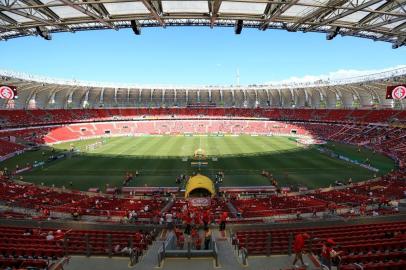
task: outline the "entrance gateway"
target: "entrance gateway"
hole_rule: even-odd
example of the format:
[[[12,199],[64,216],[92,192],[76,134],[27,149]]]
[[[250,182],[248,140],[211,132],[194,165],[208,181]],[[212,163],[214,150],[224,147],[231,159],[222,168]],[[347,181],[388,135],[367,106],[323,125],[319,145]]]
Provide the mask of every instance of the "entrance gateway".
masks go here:
[[[213,181],[209,178],[203,175],[199,174],[197,174],[189,179],[186,185],[185,192],[185,198],[210,198],[214,196],[216,192],[215,193],[215,189]]]

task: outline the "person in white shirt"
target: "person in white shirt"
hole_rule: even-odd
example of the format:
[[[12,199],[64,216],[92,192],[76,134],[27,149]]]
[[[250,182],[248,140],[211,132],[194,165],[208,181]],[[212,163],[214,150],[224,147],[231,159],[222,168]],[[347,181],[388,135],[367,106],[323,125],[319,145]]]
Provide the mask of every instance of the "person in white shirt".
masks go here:
[[[165,217],[166,219],[167,224],[167,228],[168,230],[172,230],[173,228],[173,217],[172,213],[168,212]]]
[[[52,231],[49,231],[46,237],[47,242],[48,241],[50,241],[54,240],[54,236]]]

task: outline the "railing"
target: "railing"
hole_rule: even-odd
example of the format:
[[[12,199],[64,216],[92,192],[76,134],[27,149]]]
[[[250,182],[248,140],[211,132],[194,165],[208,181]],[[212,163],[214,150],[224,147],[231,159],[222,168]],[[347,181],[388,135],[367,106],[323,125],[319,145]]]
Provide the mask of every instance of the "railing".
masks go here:
[[[247,245],[246,246],[247,241],[245,244],[245,246],[241,246],[241,244],[239,241],[239,240],[235,234],[230,231],[231,239],[232,239],[232,243],[231,243],[233,247],[235,252],[237,252],[237,256],[240,257],[241,255],[242,263],[245,266],[249,265],[248,264],[248,251],[246,247]],[[269,254],[270,249],[271,245],[269,240],[267,243],[267,254]]]
[[[234,249],[239,257],[241,256],[242,262],[243,265],[247,265],[248,255],[249,255],[248,250],[248,244],[250,240],[248,235],[245,235],[243,243],[238,239],[236,234],[235,233],[232,237],[233,241],[232,242]],[[273,253],[272,246],[272,234],[268,233],[266,237],[265,251],[265,255],[270,257]],[[292,231],[288,236],[288,242],[287,253],[290,257],[293,253],[293,243],[294,237]],[[309,239],[308,246],[309,251],[312,251],[312,239]]]
[[[242,264],[245,266],[249,265],[248,264],[248,250],[246,248],[242,248],[241,250],[242,258]]]
[[[214,235],[212,235],[212,239],[211,241],[212,245],[212,249],[213,255],[215,262],[215,266],[217,267],[219,266],[218,261],[218,250],[217,243],[215,239]]]
[[[176,247],[176,237],[173,233],[168,236],[168,238],[161,244],[163,245],[159,248],[157,256],[158,256],[158,267],[161,267],[161,264],[163,260],[164,260],[166,256],[167,250],[172,249]]]
[[[49,267],[49,270],[63,270],[65,264],[69,264],[70,257],[65,257],[67,256],[63,257]]]
[[[158,261],[158,267],[161,267],[163,261],[168,257],[181,257],[190,259],[194,257],[208,257],[210,256],[214,258],[215,264],[217,268],[218,264],[218,249],[215,237],[212,234],[211,238],[210,249],[206,250],[202,250],[192,249],[191,241],[187,241],[186,245],[187,245],[186,249],[176,249],[176,237],[172,232],[169,237],[163,242],[161,247],[158,251],[157,259]]]

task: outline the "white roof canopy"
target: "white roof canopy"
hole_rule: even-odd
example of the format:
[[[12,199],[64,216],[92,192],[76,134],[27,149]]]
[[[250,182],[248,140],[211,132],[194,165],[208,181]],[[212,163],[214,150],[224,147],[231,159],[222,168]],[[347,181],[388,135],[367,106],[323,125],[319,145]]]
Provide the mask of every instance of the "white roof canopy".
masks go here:
[[[256,28],[263,30],[270,29],[284,29],[288,31],[320,32],[354,36],[389,42],[400,46],[405,44],[406,36],[406,0],[254,0],[208,0],[204,1],[196,0],[179,1],[175,0],[140,0],[136,1],[120,0],[0,0],[0,39],[7,39],[30,35],[38,35],[38,27],[42,31],[50,33],[57,32],[71,32],[95,29],[118,29],[131,27],[131,21],[135,21],[141,27],[159,27],[189,25],[204,26],[234,26],[237,20],[243,20],[243,27]]]

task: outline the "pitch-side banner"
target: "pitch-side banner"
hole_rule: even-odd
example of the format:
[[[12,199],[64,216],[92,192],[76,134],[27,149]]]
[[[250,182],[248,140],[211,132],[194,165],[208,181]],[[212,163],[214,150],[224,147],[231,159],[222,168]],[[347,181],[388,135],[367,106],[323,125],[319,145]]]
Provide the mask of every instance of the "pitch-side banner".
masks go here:
[[[406,84],[401,84],[403,85],[387,86],[386,99],[405,99],[406,97]]]
[[[14,86],[4,85],[0,85],[0,99],[13,99],[17,97],[17,88]]]

